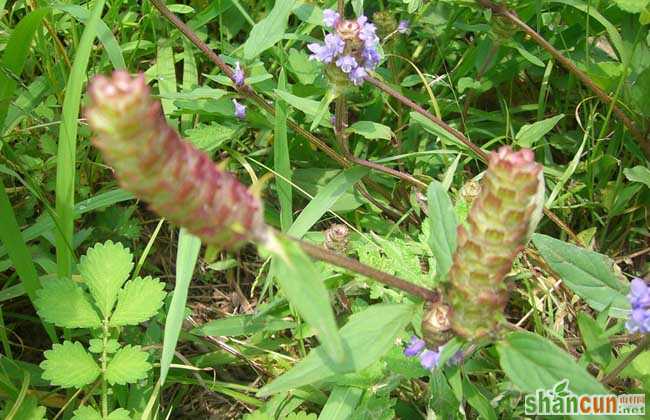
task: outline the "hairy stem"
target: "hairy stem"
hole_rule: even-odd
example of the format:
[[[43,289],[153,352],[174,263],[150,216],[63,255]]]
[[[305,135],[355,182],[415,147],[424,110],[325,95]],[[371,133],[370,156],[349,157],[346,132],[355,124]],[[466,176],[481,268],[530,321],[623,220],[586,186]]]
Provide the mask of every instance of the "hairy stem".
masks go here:
[[[290,238],[298,243],[305,252],[313,258],[325,262],[344,268],[367,277],[394,288],[399,289],[430,302],[435,302],[439,300],[439,296],[437,292],[414,284],[396,276],[377,270],[358,261],[342,255],[333,252],[323,247],[320,247],[294,238]]]
[[[523,21],[512,11],[500,4],[495,3],[490,0],[474,0],[483,7],[491,10],[496,14],[506,19],[525,32],[533,40],[550,54],[569,72],[574,75],[598,97],[603,102],[611,106],[614,113],[628,129],[643,150],[647,157],[650,158],[650,142],[646,136],[639,130],[631,119],[616,105],[614,100],[604,91],[585,73],[579,69],[571,60],[566,57],[537,32]]]

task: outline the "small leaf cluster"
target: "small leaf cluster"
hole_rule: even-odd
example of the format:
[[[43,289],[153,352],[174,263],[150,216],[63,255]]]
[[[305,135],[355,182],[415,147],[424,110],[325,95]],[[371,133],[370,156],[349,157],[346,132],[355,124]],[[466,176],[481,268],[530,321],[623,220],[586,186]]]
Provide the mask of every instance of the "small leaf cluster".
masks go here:
[[[80,260],[78,268],[82,280],[76,281],[71,278],[59,278],[47,281],[37,293],[36,307],[41,318],[57,326],[67,328],[89,328],[98,331],[90,341],[88,349],[79,342],[65,341],[61,344],[54,344],[52,349],[44,352],[45,360],[40,365],[43,370],[43,377],[54,385],[66,388],[80,388],[92,383],[102,374],[105,381],[112,385],[132,383],[144,378],[152,366],[147,360],[149,355],[138,346],[121,345],[115,338],[111,338],[111,329],[140,324],[155,315],[162,305],[165,295],[163,282],[151,277],[137,277],[128,281],[133,265],[133,255],[119,243],[107,242],[94,245]],[[112,413],[110,418],[122,418],[119,413]]]

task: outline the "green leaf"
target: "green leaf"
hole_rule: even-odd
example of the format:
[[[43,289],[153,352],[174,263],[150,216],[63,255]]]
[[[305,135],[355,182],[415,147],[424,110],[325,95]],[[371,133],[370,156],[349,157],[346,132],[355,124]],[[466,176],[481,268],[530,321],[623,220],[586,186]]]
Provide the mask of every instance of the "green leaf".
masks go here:
[[[45,360],[39,365],[43,370],[43,379],[50,381],[53,385],[68,388],[72,387],[79,388],[94,382],[100,373],[100,369],[94,359],[84,348],[81,343],[66,341],[62,344],[54,344],[52,349],[44,352]]]
[[[292,236],[300,238],[306,234],[309,230],[334,204],[343,194],[368,173],[368,169],[364,167],[356,166],[340,172],[337,176],[333,179],[313,198],[296,219],[290,228],[287,233]]]
[[[546,339],[528,332],[515,332],[510,334],[496,345],[500,358],[501,367],[512,382],[523,392],[532,393],[539,389],[552,389],[563,380],[569,379],[568,387],[571,392],[578,394],[608,394],[607,390],[569,355]]]
[[[351,418],[352,415],[362,396],[363,396],[364,390],[356,387],[335,386],[330,395],[317,420],[342,420]]]
[[[148,372],[152,366],[147,360],[148,354],[140,349],[140,346],[127,345],[118,350],[109,362],[106,371],[106,379],[111,385],[118,384],[123,385],[127,383],[134,383],[141,379],[146,378]]]
[[[330,359],[341,364],[345,359],[345,353],[332,308],[330,304],[329,293],[325,286],[323,277],[314,264],[296,243],[289,239],[283,238],[278,238],[278,249],[273,249],[274,255],[271,271],[275,273],[275,278],[284,294],[295,309],[299,312],[301,316],[316,332],[322,345]]]
[[[348,352],[348,362],[340,366],[334,366],[322,347],[315,348],[301,361],[286,373],[261,389],[258,393],[260,397],[289,390],[310,384],[329,378],[342,372],[353,372],[366,368],[383,356],[393,345],[396,337],[411,320],[414,314],[415,307],[410,304],[377,304],[351,316],[348,322],[340,331],[345,347]]]
[[[471,383],[467,377],[463,377],[462,386],[464,397],[475,410],[480,414],[479,418],[489,420],[496,420],[497,416],[489,401],[480,391],[478,387]]]
[[[87,406],[83,406],[78,408],[78,409],[74,411],[74,415],[71,420],[102,420],[101,414],[91,407]]]
[[[602,311],[609,307],[610,315],[619,318],[625,318],[629,315],[630,306],[626,296],[629,286],[622,283],[614,272],[615,263],[606,256],[541,234],[534,234],[532,240],[542,256],[549,265],[572,291],[582,298],[595,310]]]
[[[4,409],[0,413],[0,417],[13,420],[41,420],[46,419],[46,408],[42,406],[38,405],[38,399],[34,396],[28,395],[22,399],[22,401],[17,400],[12,404],[11,400],[7,401]],[[15,406],[20,403],[19,407]],[[24,389],[25,393],[28,389]]]
[[[290,93],[284,90],[280,89],[276,89],[275,92],[276,94],[294,108],[302,112],[306,115],[313,118],[318,114],[319,110],[320,101],[310,99],[297,96]],[[328,113],[326,119],[325,117],[322,122],[329,121],[332,115]]]
[[[558,122],[564,117],[564,113],[559,115],[530,124],[524,124],[516,135],[515,141],[519,146],[529,148],[535,145],[535,143],[544,137],[549,131],[553,129]]]
[[[578,312],[577,317],[578,324],[581,334],[582,339],[585,344],[589,356],[602,367],[608,366],[612,358],[612,347],[602,328],[598,324],[597,322],[584,312]]]
[[[618,7],[624,11],[631,13],[639,13],[645,11],[650,5],[650,0],[614,0]]]
[[[292,187],[291,182],[292,176],[289,149],[287,135],[287,124],[286,122],[288,114],[287,106],[284,101],[278,100],[275,105],[274,139],[273,146],[274,168],[280,176],[275,178],[277,193],[280,204],[280,225],[282,231],[287,231],[292,223]],[[278,81],[278,89],[286,90],[287,80],[284,69],[282,69]]]
[[[381,139],[390,140],[392,136],[392,132],[390,127],[377,123],[369,121],[358,121],[350,126],[346,131],[358,134],[368,139]]]
[[[325,119],[325,117],[331,115],[329,109],[331,103],[335,100],[337,96],[337,92],[333,89],[326,92],[319,104],[315,115],[310,128],[311,131],[315,130]]]
[[[623,171],[625,176],[629,181],[636,182],[644,184],[650,189],[650,169],[644,166],[639,165],[632,168],[625,168]]]
[[[37,297],[35,302],[39,315],[45,320],[61,327],[68,328],[96,328],[101,326],[101,320],[97,313],[90,303],[80,286],[75,283],[70,279],[64,278],[59,278],[46,281],[41,289],[37,290]]]
[[[243,45],[244,57],[247,61],[255,58],[264,51],[274,45],[282,39],[286,30],[289,16],[295,4],[295,0],[277,0],[273,8],[267,16],[259,22],[255,24],[250,33],[249,37]]]
[[[110,320],[110,324],[113,326],[136,325],[147,320],[155,315],[162,305],[166,294],[164,290],[164,284],[157,279],[148,276],[144,278],[139,277],[127,283],[119,293],[116,307]]]
[[[164,384],[170,366],[173,359],[176,346],[183,322],[188,291],[189,286],[201,246],[201,242],[199,238],[192,235],[184,229],[180,229],[176,260],[176,276],[175,287],[165,323],[163,345],[163,349],[160,362],[160,385]]]
[[[228,140],[232,138],[235,132],[235,129],[213,122],[208,125],[202,124],[196,127],[185,131],[185,137],[199,149],[208,152],[210,152],[218,148]]]
[[[102,244],[100,243],[89,249],[85,255],[81,257],[78,268],[94,299],[102,314],[105,318],[109,317],[114,305],[118,292],[123,284],[128,278],[133,266],[133,257],[128,248],[124,248],[121,243],[114,243],[110,240]]]
[[[447,192],[442,184],[434,180],[429,185],[427,194],[429,229],[428,243],[436,260],[436,279],[442,279],[447,274],[452,264],[452,258],[457,246],[457,222],[453,205]]]
[[[88,350],[93,353],[97,354],[101,354],[105,350],[109,354],[115,353],[119,349],[121,345],[119,343],[116,339],[108,339],[105,346],[102,338],[98,338],[96,339],[89,339],[89,346]]]
[[[109,414],[107,420],[132,420],[132,419],[128,411],[124,409],[120,408],[118,408]]]

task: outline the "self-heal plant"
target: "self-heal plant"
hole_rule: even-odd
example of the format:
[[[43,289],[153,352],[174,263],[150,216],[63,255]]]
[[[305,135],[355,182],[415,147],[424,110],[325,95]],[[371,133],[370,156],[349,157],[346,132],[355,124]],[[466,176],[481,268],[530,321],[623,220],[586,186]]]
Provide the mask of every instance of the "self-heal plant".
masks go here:
[[[332,80],[337,81],[346,78],[357,86],[363,84],[364,77],[379,64],[381,58],[378,50],[379,38],[376,34],[376,26],[368,21],[367,16],[362,16],[354,20],[345,20],[335,11],[328,9],[323,12],[323,25],[333,29],[335,33],[330,33],[325,36],[323,44],[311,43],[306,46],[311,52],[310,59],[327,64],[327,72]]]
[[[641,278],[634,278],[630,284],[630,290],[628,297],[632,311],[631,312],[630,317],[626,324],[627,329],[633,333],[650,333],[650,288]]]
[[[44,379],[64,388],[81,388],[91,385],[99,378],[101,385],[101,415],[93,408],[87,406],[78,408],[75,419],[102,418],[115,420],[129,418],[127,411],[119,408],[109,414],[109,386],[134,383],[146,377],[152,366],[148,361],[149,355],[138,346],[124,345],[117,340],[120,330],[127,326],[138,325],[155,315],[162,305],[165,295],[163,282],[151,277],[137,277],[128,281],[133,265],[133,255],[120,244],[108,241],[90,248],[80,260],[78,267],[82,281],[77,282],[70,278],[60,278],[47,281],[37,293],[36,307],[41,318],[60,327],[74,329],[84,328],[92,330],[88,348],[78,341],[63,341],[44,353],[45,359],[41,364]]]

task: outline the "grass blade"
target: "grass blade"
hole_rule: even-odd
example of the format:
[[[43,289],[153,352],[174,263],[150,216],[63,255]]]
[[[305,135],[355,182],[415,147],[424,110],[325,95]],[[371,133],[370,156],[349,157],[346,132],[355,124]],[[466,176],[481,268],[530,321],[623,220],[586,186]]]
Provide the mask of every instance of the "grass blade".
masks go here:
[[[275,110],[275,128],[273,148],[274,162],[274,170],[284,178],[276,177],[276,186],[280,204],[280,221],[281,229],[284,233],[291,226],[292,220],[292,198],[291,175],[290,158],[287,137],[287,127],[286,123],[287,115],[287,105],[283,100],[277,100]],[[287,79],[284,69],[282,69],[278,80],[278,90],[286,90]]]
[[[364,167],[354,167],[343,171],[331,180],[314,198],[303,210],[294,222],[288,232],[289,235],[299,238],[306,234],[311,227],[329,210],[338,199],[342,195],[364,176],[368,174],[368,169]]]
[[[164,331],[163,348],[160,365],[160,384],[164,384],[167,375],[174,355],[175,349],[180,333],[183,320],[189,285],[192,278],[194,268],[198,257],[201,244],[200,239],[181,229],[179,234],[176,265],[176,273],[175,286],[169,310],[167,314]]]
[[[37,272],[32,259],[32,256],[26,244],[23,240],[16,218],[6,193],[4,184],[0,178],[0,220],[2,220],[2,224],[0,224],[0,238],[6,247],[14,267],[31,302],[33,303],[36,296],[35,291],[41,287]],[[43,322],[43,325],[53,342],[57,342],[55,333],[53,327]]]
[[[42,27],[40,23],[50,10],[47,8],[42,8],[32,12],[22,19],[15,27],[5,47],[0,66],[3,69],[0,72],[0,123],[4,122],[12,98],[17,84],[16,80],[20,77],[36,30]]]
[[[62,123],[59,130],[59,138],[57,156],[56,196],[56,210],[62,232],[56,232],[56,242],[58,275],[64,277],[71,276],[72,254],[70,245],[73,238],[75,167],[76,163],[76,140],[78,128],[78,118],[80,106],[82,84],[85,79],[85,74],[94,40],[97,34],[97,28],[104,5],[104,0],[100,0],[96,2],[90,18],[83,32],[75,57],[73,66],[67,82],[62,112]]]

